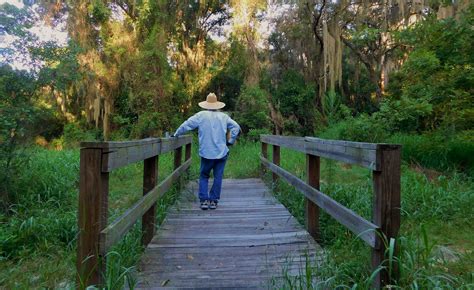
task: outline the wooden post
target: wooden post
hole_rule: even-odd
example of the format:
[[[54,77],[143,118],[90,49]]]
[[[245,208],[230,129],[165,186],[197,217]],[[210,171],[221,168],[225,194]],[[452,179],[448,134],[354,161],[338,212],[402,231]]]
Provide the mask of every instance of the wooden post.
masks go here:
[[[305,198],[305,205],[306,225],[307,229],[310,234],[316,241],[320,241],[319,211],[319,207],[313,202],[307,198]],[[320,188],[320,158],[321,157],[309,154],[306,154],[306,159],[307,183],[313,187],[319,190]]]
[[[84,288],[90,285],[94,285],[99,286],[103,284],[103,273],[105,273],[105,256],[101,258],[101,251],[99,239],[100,233],[107,225],[108,205],[109,175],[107,172],[102,172],[102,148],[84,148],[80,150],[80,177],[79,194],[78,217],[78,228],[79,232],[77,248],[77,263],[76,261],[78,286]]]
[[[268,144],[263,142],[261,142],[261,148],[262,156],[267,159],[268,159]],[[262,175],[264,174],[266,170],[264,169],[266,169],[265,165],[261,164],[261,169]]]
[[[278,166],[280,165],[280,146],[276,145],[273,145],[272,156],[273,154],[273,163]],[[275,184],[278,179],[278,175],[275,173],[272,174],[273,181]]]
[[[191,157],[191,148],[192,144],[191,143],[187,143],[189,144],[186,144],[185,151],[185,159],[186,161],[190,159]]]
[[[176,149],[175,148],[174,157],[174,169],[176,169],[181,165],[182,159],[182,146]],[[179,189],[180,187],[181,189],[181,180],[182,180],[181,176],[180,176],[176,183]]]
[[[151,190],[156,186],[157,182],[158,166],[159,156],[155,156],[144,160],[143,190],[143,194],[144,196]],[[155,224],[156,216],[155,218],[156,208],[156,203],[142,216],[142,245],[147,246],[152,239],[155,233]]]
[[[377,150],[377,158],[381,167],[379,171],[373,171],[374,200],[373,213],[373,223],[380,227],[380,233],[387,239],[385,244],[381,238],[376,238],[376,246],[372,251],[372,266],[374,270],[382,264],[388,268],[388,263],[384,262],[388,258],[384,255],[391,238],[396,238],[400,227],[400,205],[401,201],[400,190],[401,168],[400,153],[401,153],[400,146],[383,146]],[[374,288],[379,289],[391,283],[390,279],[397,279],[398,273],[398,268],[395,264],[391,269],[380,271],[374,282]],[[390,270],[392,274],[389,274]]]

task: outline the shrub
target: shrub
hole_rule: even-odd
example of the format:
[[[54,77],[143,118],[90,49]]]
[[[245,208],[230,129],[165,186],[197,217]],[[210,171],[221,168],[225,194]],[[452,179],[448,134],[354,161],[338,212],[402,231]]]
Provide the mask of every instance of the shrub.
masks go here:
[[[266,95],[268,94],[264,90],[257,86],[244,87],[240,94],[237,102],[238,118],[236,121],[240,124],[244,133],[246,133],[253,129],[270,129],[269,109]]]
[[[472,131],[463,132],[455,135],[445,135],[439,131],[427,133],[420,135],[396,134],[387,140],[392,143],[398,143],[402,145],[402,153],[403,159],[412,162],[418,163],[424,166],[441,170],[447,170],[453,168],[459,169],[473,173],[474,167],[474,144],[472,138],[469,134],[472,134]]]
[[[388,134],[387,128],[385,123],[378,120],[372,116],[366,114],[362,114],[356,117],[351,117],[339,122],[323,131],[320,135],[320,137],[330,139],[338,139],[363,142],[381,142],[387,138]]]

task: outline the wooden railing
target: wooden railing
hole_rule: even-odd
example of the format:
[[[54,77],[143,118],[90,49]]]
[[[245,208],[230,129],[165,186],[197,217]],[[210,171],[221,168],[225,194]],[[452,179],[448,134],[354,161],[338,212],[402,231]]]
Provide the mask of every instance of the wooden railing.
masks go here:
[[[155,231],[155,203],[191,165],[191,135],[174,138],[152,138],[134,141],[118,142],[82,142],[80,154],[80,179],[78,225],[79,231],[77,253],[78,286],[84,287],[91,285],[103,285],[107,251],[129,231],[138,219],[142,217],[142,244],[147,245],[151,240]],[[109,171],[144,160],[143,187],[143,197],[124,213],[109,225],[107,224],[108,213]],[[158,164],[158,155],[174,151],[174,171],[157,186]],[[182,164],[182,149],[185,145],[185,162]]]
[[[262,149],[261,163],[263,169],[267,168],[273,172],[273,182],[281,177],[305,195],[306,225],[308,231],[316,240],[320,240],[319,209],[322,209],[354,233],[372,248],[372,266],[374,270],[380,268],[374,283],[374,288],[380,288],[390,283],[390,279],[396,278],[397,273],[396,268],[389,272],[386,256],[386,251],[389,246],[387,241],[397,236],[400,225],[400,183],[401,173],[400,156],[401,146],[393,144],[379,144],[329,140],[310,137],[294,137],[267,135],[261,135]],[[368,168],[373,171],[373,212],[372,221],[368,221],[350,209],[344,206],[320,191],[320,157],[331,159]],[[287,147],[306,154],[306,163],[307,183],[280,167],[280,146]],[[268,143],[273,146],[272,161],[268,160]]]

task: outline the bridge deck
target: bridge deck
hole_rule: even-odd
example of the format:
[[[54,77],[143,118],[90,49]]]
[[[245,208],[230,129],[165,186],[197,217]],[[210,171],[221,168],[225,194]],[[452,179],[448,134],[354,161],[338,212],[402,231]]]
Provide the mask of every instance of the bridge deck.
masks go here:
[[[266,288],[272,284],[276,286],[284,275],[295,275],[304,273],[306,261],[309,260],[312,266],[317,265],[322,251],[320,247],[290,213],[274,198],[266,185],[259,179],[225,179],[218,209],[200,211],[195,194],[197,190],[197,182],[191,182],[186,188],[177,205],[168,212],[166,219],[145,251],[140,264],[140,270],[137,288],[253,288]]]

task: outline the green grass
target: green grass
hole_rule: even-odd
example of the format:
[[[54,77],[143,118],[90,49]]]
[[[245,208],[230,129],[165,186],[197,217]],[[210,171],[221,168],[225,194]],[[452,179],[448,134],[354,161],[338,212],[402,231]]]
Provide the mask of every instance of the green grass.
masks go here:
[[[75,280],[75,260],[77,225],[77,207],[79,156],[79,150],[53,151],[32,148],[30,161],[16,180],[18,203],[12,206],[12,214],[0,216],[0,288],[10,289],[39,288],[73,288]],[[473,286],[474,255],[472,251],[474,247],[473,205],[474,201],[474,181],[468,176],[454,172],[435,172],[404,164],[402,168],[402,222],[400,238],[400,258],[401,278],[397,285],[403,288],[423,289],[439,287],[444,288],[468,288]],[[333,288],[339,285],[343,288],[353,288],[366,289],[370,284],[370,250],[364,243],[326,214],[321,213],[321,223],[323,244],[326,251],[324,267],[307,266],[297,278],[288,276],[285,284],[274,287],[303,289],[308,288]],[[371,174],[368,170],[322,159],[321,190],[366,218],[370,219],[372,191]],[[107,288],[114,289],[120,288],[126,283],[133,286],[136,278],[136,264],[143,250],[140,244],[140,221],[108,254]],[[142,196],[142,182],[143,164],[139,162],[112,172],[110,177],[109,222],[119,215]],[[225,178],[260,177],[260,164],[258,158],[261,144],[243,141],[232,147],[225,172]],[[304,222],[304,197],[284,182],[279,182],[273,192],[300,222]],[[305,178],[305,155],[282,148],[281,166],[301,178]],[[175,201],[177,191],[172,189],[158,204],[157,222],[164,220],[167,207]],[[172,172],[173,158],[171,154],[160,156],[159,169],[159,181]],[[200,161],[197,153],[197,146],[193,146],[193,160],[189,178],[197,179]],[[439,249],[450,250],[454,255],[444,260]],[[264,180],[271,180],[268,173]],[[314,277],[318,277],[318,283],[314,283]]]
[[[402,222],[399,241],[400,249],[400,264],[401,277],[395,286],[413,289],[430,289],[438,287],[450,289],[459,288],[471,289],[474,285],[474,226],[472,222],[474,218],[474,182],[469,176],[455,172],[442,173],[402,164]],[[308,289],[324,289],[337,287],[363,289],[370,288],[372,275],[370,267],[370,250],[362,241],[325,213],[320,216],[322,242],[327,254],[322,268],[312,264],[301,276],[288,278],[281,288]],[[339,202],[348,207],[367,219],[371,218],[372,181],[370,171],[356,166],[349,166],[339,163],[322,159],[321,172],[321,190]],[[283,181],[279,181],[273,188],[277,197],[292,213],[300,222],[304,223],[304,197]],[[300,178],[305,179],[305,155],[282,148],[281,155],[281,166]],[[307,276],[318,276],[321,282],[310,286],[304,281],[309,281]],[[452,252],[452,257],[443,257],[442,251]],[[270,177],[266,175],[266,180],[270,183]]]

